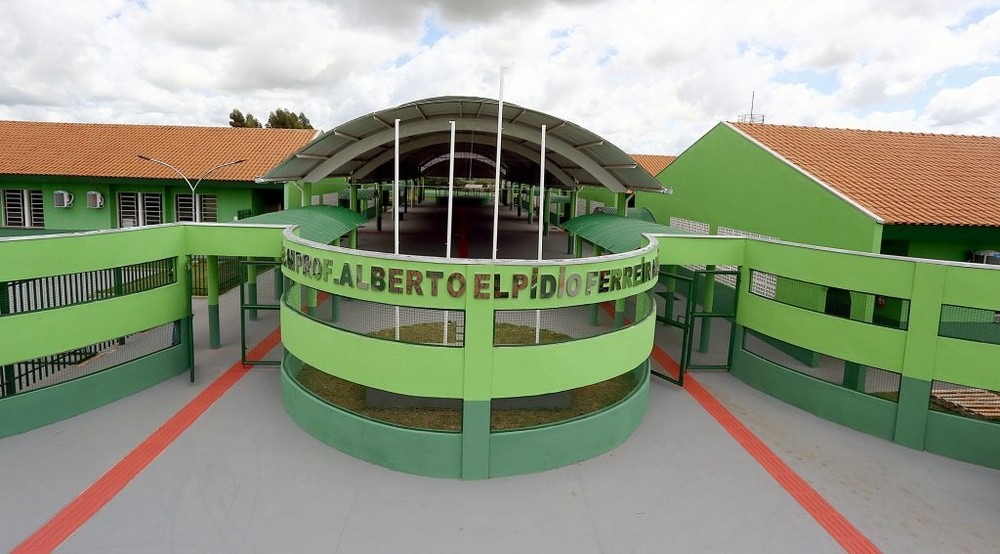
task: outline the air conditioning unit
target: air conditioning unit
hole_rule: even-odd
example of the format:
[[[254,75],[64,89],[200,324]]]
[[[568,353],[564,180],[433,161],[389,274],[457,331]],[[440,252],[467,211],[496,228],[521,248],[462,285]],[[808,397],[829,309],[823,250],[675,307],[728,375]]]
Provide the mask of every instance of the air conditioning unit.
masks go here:
[[[104,205],[104,198],[101,192],[95,191],[87,191],[87,208],[96,209],[101,209]]]
[[[54,199],[53,203],[55,208],[67,208],[72,206],[74,198],[73,194],[66,191],[56,190],[54,193]]]
[[[991,265],[1000,265],[1000,252],[993,250],[980,250],[972,253],[971,260],[972,263],[977,263]]]

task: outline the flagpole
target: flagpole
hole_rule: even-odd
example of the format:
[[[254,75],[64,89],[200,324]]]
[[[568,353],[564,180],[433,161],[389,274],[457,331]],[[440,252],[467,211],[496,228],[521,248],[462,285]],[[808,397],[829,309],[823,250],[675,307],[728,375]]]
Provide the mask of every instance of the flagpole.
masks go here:
[[[502,121],[503,109],[503,86],[504,66],[500,67],[500,80],[497,123],[497,141],[494,196],[493,228],[492,259],[497,260],[498,240],[499,199],[500,188],[501,156]]]
[[[546,134],[547,126],[543,124],[541,127],[541,133],[539,191],[539,204],[537,250],[537,258],[540,262],[543,258],[543,233],[548,207],[545,201],[545,172],[546,150]],[[535,341],[536,345],[540,343],[541,311],[536,309]]]
[[[393,216],[394,238],[394,254],[399,255],[400,251],[399,226],[399,177],[400,173],[399,156],[400,124],[400,119],[396,118],[395,123],[394,150],[394,173],[393,196]],[[395,308],[395,340],[400,341],[400,310],[398,304]]]
[[[456,124],[455,121],[449,121],[450,127],[450,145],[449,166],[448,189],[447,216],[446,255],[447,260],[451,258],[452,225],[453,219],[453,196],[455,161]],[[445,310],[444,315],[443,344],[448,345],[448,340],[449,311]]]

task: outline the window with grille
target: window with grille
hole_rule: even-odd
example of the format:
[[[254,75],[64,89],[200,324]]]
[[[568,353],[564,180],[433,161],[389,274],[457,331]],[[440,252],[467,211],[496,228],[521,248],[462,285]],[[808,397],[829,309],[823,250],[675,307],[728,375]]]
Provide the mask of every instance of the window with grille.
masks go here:
[[[124,228],[140,226],[161,224],[163,220],[162,213],[162,195],[158,193],[118,192],[118,220],[119,228]]]
[[[194,195],[188,194],[178,194],[175,198],[175,213],[177,222],[194,222],[196,219],[202,222],[217,222],[217,196],[198,194]],[[197,219],[196,217],[194,199],[197,199],[199,211]]]
[[[4,189],[2,197],[3,223],[4,227],[44,227],[43,199],[41,190]]]

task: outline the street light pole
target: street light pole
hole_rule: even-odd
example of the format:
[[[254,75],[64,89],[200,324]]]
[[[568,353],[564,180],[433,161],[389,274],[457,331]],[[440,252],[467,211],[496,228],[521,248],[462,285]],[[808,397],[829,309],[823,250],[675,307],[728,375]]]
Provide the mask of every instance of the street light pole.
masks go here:
[[[172,165],[166,162],[137,153],[137,157],[143,160],[160,164],[172,170],[176,173],[183,179],[190,189],[192,193],[192,199],[195,209],[195,222],[201,222],[200,205],[196,194],[196,190],[201,181],[210,174],[219,169],[245,162],[246,159],[235,160],[218,164],[203,172],[193,184],[184,173]]]

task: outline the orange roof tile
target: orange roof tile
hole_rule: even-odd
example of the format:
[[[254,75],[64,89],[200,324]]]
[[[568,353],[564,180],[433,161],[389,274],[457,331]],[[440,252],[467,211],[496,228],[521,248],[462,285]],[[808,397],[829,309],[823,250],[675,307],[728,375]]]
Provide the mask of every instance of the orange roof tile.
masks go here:
[[[802,170],[890,224],[977,226],[1000,226],[1000,137],[991,137],[892,132],[758,124],[730,123],[732,127],[760,143]]]
[[[655,177],[674,160],[677,156],[661,155],[639,154],[630,154],[629,156],[651,175]]]
[[[0,162],[0,174],[177,179],[177,174],[162,165],[139,159],[136,154],[142,154],[171,164],[189,177],[192,181],[214,165],[232,160],[247,159],[244,163],[219,169],[211,174],[206,180],[246,181],[251,182],[308,143],[317,133],[313,130],[267,129],[221,127],[201,127],[0,121],[0,144],[4,144]]]

